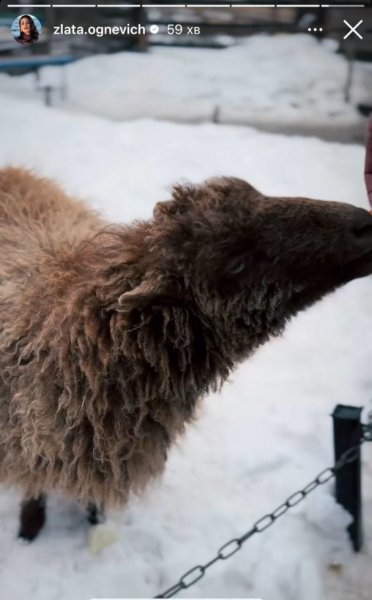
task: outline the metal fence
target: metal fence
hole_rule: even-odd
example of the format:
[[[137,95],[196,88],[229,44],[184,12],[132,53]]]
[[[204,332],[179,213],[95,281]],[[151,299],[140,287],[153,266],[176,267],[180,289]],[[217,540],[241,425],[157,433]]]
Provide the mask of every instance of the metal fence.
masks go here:
[[[360,550],[362,545],[361,498],[361,445],[368,441],[372,441],[372,417],[370,412],[369,421],[366,425],[360,422],[361,408],[350,406],[338,405],[333,412],[333,421],[335,461],[333,465],[323,470],[311,481],[301,489],[293,493],[281,504],[270,513],[266,514],[259,519],[243,534],[230,540],[220,547],[215,556],[205,564],[199,564],[190,569],[179,578],[177,582],[162,593],[158,594],[155,598],[169,598],[175,596],[178,592],[189,588],[199,581],[214,564],[222,560],[228,559],[241,549],[244,543],[255,535],[263,532],[271,526],[286,513],[301,502],[311,493],[332,479],[336,477],[336,500],[342,504],[352,515],[354,520],[349,529],[349,533],[355,550]],[[342,476],[347,468],[349,470],[346,477]],[[340,448],[344,449],[340,455]]]

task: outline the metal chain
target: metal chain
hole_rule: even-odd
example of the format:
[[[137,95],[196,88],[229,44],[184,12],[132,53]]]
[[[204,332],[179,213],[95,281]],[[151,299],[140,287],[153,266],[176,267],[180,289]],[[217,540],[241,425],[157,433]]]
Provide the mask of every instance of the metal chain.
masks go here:
[[[289,510],[301,502],[312,492],[320,486],[326,483],[335,476],[335,474],[347,465],[355,461],[358,456],[361,445],[366,441],[372,441],[372,417],[368,424],[362,425],[362,434],[358,442],[343,453],[333,466],[323,470],[309,483],[302,489],[293,493],[280,505],[273,511],[265,515],[255,522],[250,530],[241,536],[230,540],[221,547],[214,558],[204,565],[197,565],[185,573],[176,584],[169,588],[161,594],[154,597],[157,598],[168,598],[173,597],[179,591],[189,588],[202,578],[208,569],[219,560],[225,560],[229,558],[241,549],[242,545],[255,534],[263,532],[272,525]]]

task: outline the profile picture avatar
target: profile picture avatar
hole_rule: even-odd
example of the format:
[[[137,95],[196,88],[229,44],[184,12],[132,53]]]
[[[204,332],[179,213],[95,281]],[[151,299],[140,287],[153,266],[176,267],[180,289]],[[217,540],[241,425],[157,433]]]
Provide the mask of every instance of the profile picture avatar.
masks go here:
[[[32,15],[25,14],[18,17],[13,21],[11,28],[12,34],[14,38],[19,44],[26,45],[31,45],[37,42],[42,29],[40,21]]]

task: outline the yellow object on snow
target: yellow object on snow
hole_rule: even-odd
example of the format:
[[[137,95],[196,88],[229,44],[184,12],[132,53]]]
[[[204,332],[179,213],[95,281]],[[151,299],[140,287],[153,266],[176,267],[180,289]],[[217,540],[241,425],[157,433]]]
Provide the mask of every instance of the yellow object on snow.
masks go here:
[[[118,535],[113,525],[111,524],[104,523],[93,526],[90,531],[88,545],[89,549],[93,554],[97,555],[101,554],[104,550],[114,544],[118,539]]]

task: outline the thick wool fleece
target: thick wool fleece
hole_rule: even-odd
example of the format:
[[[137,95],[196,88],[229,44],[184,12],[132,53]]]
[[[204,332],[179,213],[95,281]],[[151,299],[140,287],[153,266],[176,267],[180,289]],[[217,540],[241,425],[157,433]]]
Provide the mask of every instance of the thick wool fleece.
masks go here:
[[[265,197],[244,181],[224,178],[212,180],[201,186],[176,186],[172,201],[157,203],[152,220],[126,226],[110,225],[81,202],[67,197],[55,184],[23,170],[9,168],[0,171],[0,481],[21,486],[28,497],[55,489],[78,500],[116,505],[126,502],[130,490],[138,491],[153,477],[163,470],[170,445],[195,416],[200,397],[222,385],[235,365],[271,336],[280,334],[289,317],[341,284],[372,271],[372,256],[366,256],[366,240],[353,237],[354,223],[369,214],[348,205],[297,198],[291,199]]]

